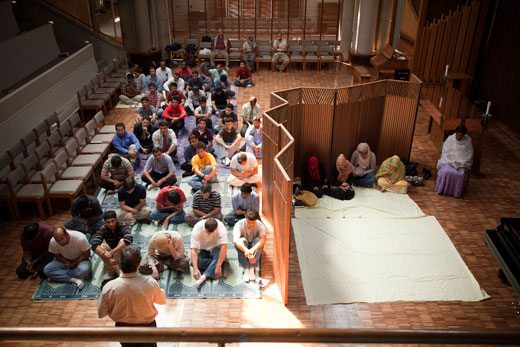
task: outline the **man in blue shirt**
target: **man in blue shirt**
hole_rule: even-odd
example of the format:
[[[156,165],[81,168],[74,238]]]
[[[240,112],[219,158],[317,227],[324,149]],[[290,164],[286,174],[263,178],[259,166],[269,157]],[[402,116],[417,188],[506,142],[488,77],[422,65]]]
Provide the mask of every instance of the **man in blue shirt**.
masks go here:
[[[221,76],[215,80],[215,87],[218,86],[220,86],[221,87],[223,92],[229,97],[233,97],[235,94],[235,92],[231,90],[230,89],[231,85],[227,75],[223,75]]]
[[[154,67],[150,67],[149,72],[151,73],[145,79],[143,88],[143,92],[148,92],[149,90],[149,85],[150,83],[154,83],[156,85],[158,93],[162,93],[162,90],[164,82],[161,77],[157,76],[156,71]]]
[[[240,187],[240,191],[235,192],[232,197],[232,205],[233,211],[227,214],[224,218],[224,220],[228,225],[233,226],[240,220],[244,218],[247,210],[252,209],[259,213],[259,198],[255,191],[253,193],[251,184],[245,183]]]
[[[246,152],[255,155],[255,157],[260,158],[262,157],[262,141],[263,129],[261,123],[261,119],[258,115],[253,118],[253,125],[248,128],[245,135],[246,143]]]
[[[140,143],[136,136],[133,133],[126,131],[124,123],[120,122],[115,125],[116,133],[112,139],[112,143],[117,152],[132,162],[132,164],[135,163],[136,158],[140,148]]]
[[[175,167],[173,161],[169,155],[165,153],[162,153],[161,147],[155,147],[151,150],[153,155],[148,158],[141,178],[143,182],[149,185],[147,189],[169,186],[173,186],[177,181],[175,174]]]

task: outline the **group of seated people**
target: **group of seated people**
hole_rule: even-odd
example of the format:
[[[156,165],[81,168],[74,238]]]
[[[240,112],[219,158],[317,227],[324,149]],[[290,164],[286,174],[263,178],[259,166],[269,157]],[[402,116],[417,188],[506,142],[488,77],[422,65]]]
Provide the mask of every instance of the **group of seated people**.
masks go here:
[[[353,186],[369,187],[376,185],[382,191],[389,191],[397,193],[407,193],[408,183],[405,178],[405,165],[397,155],[387,158],[381,165],[376,174],[376,155],[370,149],[368,143],[360,143],[357,148],[352,154],[350,161],[341,153],[329,170],[328,178],[326,175],[324,163],[315,156],[311,156],[304,164],[302,168],[301,189],[315,193],[317,198],[321,198],[324,194],[340,200],[351,200],[355,194]],[[467,181],[473,160],[473,150],[471,138],[467,134],[467,129],[463,124],[456,128],[455,133],[449,136],[443,144],[442,155],[437,164],[438,174],[437,172],[436,193],[441,194],[452,195],[456,197],[460,197]]]

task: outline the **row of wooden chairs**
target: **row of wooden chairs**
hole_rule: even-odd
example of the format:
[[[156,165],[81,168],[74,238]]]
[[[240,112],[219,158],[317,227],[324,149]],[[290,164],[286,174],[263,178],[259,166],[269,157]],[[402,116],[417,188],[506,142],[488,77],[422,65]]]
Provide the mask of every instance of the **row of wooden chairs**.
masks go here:
[[[103,113],[99,111],[91,120],[83,125],[77,112],[73,113],[67,120],[61,120],[55,112],[29,132],[17,143],[9,148],[6,154],[0,155],[0,201],[6,202],[13,217],[20,219],[18,202],[36,202],[41,220],[46,218],[43,204],[45,201],[49,215],[53,215],[52,198],[65,198],[71,201],[81,193],[86,193],[86,184],[90,179],[97,186],[95,171],[110,150],[112,138],[116,132],[114,126],[105,126]]]

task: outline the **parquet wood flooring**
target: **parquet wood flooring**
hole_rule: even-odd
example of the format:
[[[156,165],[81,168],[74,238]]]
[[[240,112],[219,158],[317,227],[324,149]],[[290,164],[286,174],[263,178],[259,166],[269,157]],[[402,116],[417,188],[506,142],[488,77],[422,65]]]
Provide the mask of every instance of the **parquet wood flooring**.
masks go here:
[[[463,199],[436,195],[434,178],[428,180],[426,186],[409,189],[409,194],[425,212],[437,218],[483,289],[490,295],[491,299],[480,302],[397,302],[391,303],[306,306],[294,240],[291,240],[289,298],[287,307],[281,304],[272,273],[272,234],[269,238],[264,250],[262,271],[266,282],[261,300],[195,300],[191,299],[171,300],[161,307],[158,319],[159,326],[180,327],[210,327],[323,328],[454,329],[520,329],[518,298],[512,289],[497,278],[498,265],[483,240],[484,230],[497,227],[500,217],[518,217],[520,203],[519,190],[516,184],[520,170],[520,140],[492,119],[482,162],[482,171],[487,175],[485,179],[472,178]],[[16,280],[15,268],[20,262],[19,232],[28,221],[37,221],[37,210],[32,205],[22,211],[24,220],[2,224],[3,245],[0,249],[0,260],[4,265],[0,269],[0,326],[113,326],[111,319],[97,319],[96,301],[29,301],[38,283],[33,280]],[[269,72],[263,67],[259,75],[255,75],[255,87],[240,89],[238,103],[239,107],[254,94],[264,109],[269,108],[269,92],[281,89],[305,86],[338,87],[352,84],[352,75],[344,66],[337,72],[296,71],[293,67],[289,73]],[[422,110],[418,116],[411,159],[420,163],[419,172],[423,166],[433,169],[440,153],[426,135],[428,117]],[[131,129],[134,117],[134,109],[113,109],[106,118],[109,125],[122,120]],[[64,204],[56,215],[45,221],[52,225],[61,225],[68,217],[68,207]],[[118,347],[118,343],[101,344],[97,345]],[[80,347],[81,343],[69,343]]]

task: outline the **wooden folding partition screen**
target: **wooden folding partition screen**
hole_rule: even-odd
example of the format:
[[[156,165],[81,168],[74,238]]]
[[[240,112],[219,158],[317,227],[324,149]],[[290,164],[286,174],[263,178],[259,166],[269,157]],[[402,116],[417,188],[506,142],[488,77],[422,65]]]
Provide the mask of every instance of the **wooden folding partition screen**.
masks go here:
[[[293,178],[300,175],[302,164],[310,155],[317,155],[329,167],[339,153],[343,153],[349,158],[359,142],[367,142],[376,154],[379,162],[395,154],[408,161],[410,154],[421,86],[421,82],[413,75],[410,81],[383,80],[339,89],[307,88],[298,88],[271,93],[271,108],[263,115],[263,187],[262,216],[272,226],[274,234],[274,276],[285,302],[287,301],[292,185]]]

